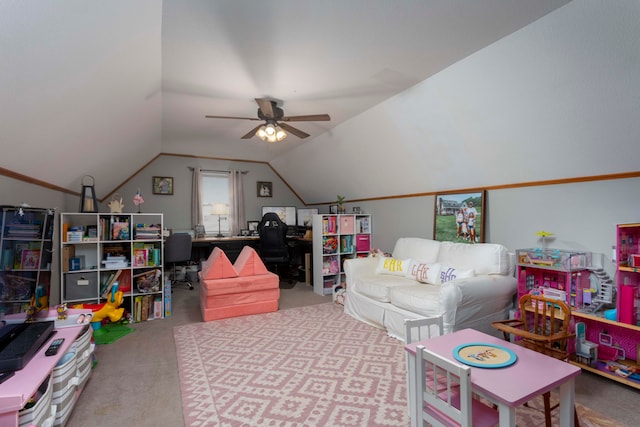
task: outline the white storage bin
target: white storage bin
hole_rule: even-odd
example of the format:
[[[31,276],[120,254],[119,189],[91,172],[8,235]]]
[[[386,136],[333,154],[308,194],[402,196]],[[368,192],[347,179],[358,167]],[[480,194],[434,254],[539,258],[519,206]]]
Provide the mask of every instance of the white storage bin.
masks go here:
[[[77,381],[77,356],[75,350],[70,350],[66,353],[65,353],[56,366],[53,371],[53,389],[52,400],[54,404],[65,399],[68,394],[74,394],[76,389]]]
[[[93,360],[92,361],[92,356],[94,345],[91,343],[92,331],[91,327],[87,327],[80,337],[78,337],[71,347],[76,352],[77,358],[77,371],[78,383],[77,388],[81,390],[89,376]]]
[[[61,426],[65,425],[75,405],[76,395],[75,391],[75,387],[70,388],[70,392],[62,396],[59,400],[53,399],[53,404],[56,405],[56,410],[55,419],[52,426]]]
[[[45,425],[47,419],[51,413],[52,409],[52,376],[50,375],[41,385],[37,390],[35,398],[37,399],[35,405],[27,409],[23,409],[19,413],[18,423],[19,427],[26,427],[32,425],[41,426]]]

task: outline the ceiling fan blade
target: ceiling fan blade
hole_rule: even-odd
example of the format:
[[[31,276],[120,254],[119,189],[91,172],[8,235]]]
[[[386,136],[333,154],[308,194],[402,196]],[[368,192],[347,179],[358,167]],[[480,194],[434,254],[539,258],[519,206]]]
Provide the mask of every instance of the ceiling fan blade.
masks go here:
[[[314,115],[309,115],[291,116],[283,117],[278,120],[283,121],[330,121],[330,116],[327,114],[316,114]]]
[[[250,139],[255,135],[258,130],[262,125],[263,124],[260,124],[246,134],[241,137],[241,139]]]
[[[268,99],[260,99],[256,98],[255,100],[259,106],[260,109],[265,117],[270,119],[274,118],[274,114],[272,106],[272,101]]]
[[[300,130],[285,123],[279,123],[277,124],[285,130],[285,131],[289,132],[298,137],[302,139],[309,137],[310,135]]]
[[[233,119],[248,120],[257,121],[261,119],[255,118],[244,117],[226,116],[210,115],[206,115],[205,118],[225,119]]]

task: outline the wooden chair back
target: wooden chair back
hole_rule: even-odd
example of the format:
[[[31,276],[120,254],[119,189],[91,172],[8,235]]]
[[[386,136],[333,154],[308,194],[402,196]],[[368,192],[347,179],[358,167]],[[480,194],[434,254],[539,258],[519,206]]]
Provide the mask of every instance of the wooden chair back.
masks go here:
[[[405,319],[404,323],[405,327],[405,343],[408,344],[432,338],[432,337],[444,335],[443,316],[437,316],[435,317],[413,319]]]
[[[452,426],[473,427],[495,426],[499,420],[498,412],[494,409],[473,398],[471,380],[471,367],[447,359],[418,344],[416,351],[416,379],[419,385],[416,400],[416,407],[421,408],[419,419],[434,426]],[[438,387],[433,387],[432,384],[446,384],[444,391]]]
[[[492,323],[493,327],[503,332],[506,340],[510,334],[521,339],[516,343],[533,350],[561,360],[567,360],[569,355],[567,349],[568,339],[576,335],[569,331],[571,315],[570,309],[564,301],[537,295],[528,294],[521,297],[519,302],[520,312],[520,319],[501,321]]]

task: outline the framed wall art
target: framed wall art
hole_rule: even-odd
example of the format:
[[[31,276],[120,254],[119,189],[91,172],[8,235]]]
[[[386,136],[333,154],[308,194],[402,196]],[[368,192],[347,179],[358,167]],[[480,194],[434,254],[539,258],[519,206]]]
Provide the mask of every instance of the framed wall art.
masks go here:
[[[485,207],[486,193],[485,189],[475,192],[460,192],[436,194],[435,198],[434,219],[434,240],[459,242],[462,243],[481,243],[485,241],[484,231],[485,225],[486,211]]]
[[[248,230],[250,235],[257,235],[258,233],[258,229],[259,221],[247,221],[247,228]]]
[[[318,214],[318,208],[298,208],[297,211],[297,225],[305,227],[312,227],[312,223],[313,215]]]
[[[273,195],[273,186],[272,182],[268,182],[258,181],[257,184],[257,197],[272,197]]]
[[[160,195],[173,195],[173,183],[174,185],[173,177],[166,177],[154,176],[153,178],[152,185],[153,189],[152,193]]]

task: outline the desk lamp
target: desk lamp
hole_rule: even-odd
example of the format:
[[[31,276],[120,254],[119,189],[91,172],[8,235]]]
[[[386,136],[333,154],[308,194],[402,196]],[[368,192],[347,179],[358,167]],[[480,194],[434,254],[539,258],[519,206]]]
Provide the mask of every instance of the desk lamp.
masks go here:
[[[214,203],[212,209],[212,214],[214,215],[218,215],[219,231],[216,237],[223,237],[222,233],[221,232],[221,222],[222,216],[228,215],[229,211],[228,205],[227,205],[223,203]]]

